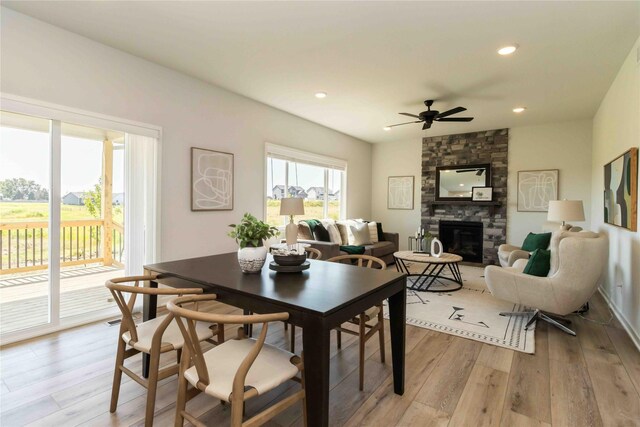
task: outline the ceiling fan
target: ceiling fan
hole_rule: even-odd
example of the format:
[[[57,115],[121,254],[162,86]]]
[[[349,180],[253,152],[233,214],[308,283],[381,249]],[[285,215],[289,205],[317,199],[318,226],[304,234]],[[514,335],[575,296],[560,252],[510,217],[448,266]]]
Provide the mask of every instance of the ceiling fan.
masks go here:
[[[420,120],[391,125],[388,128],[415,123],[420,123],[424,122],[423,130],[429,129],[434,121],[441,122],[468,122],[473,120],[473,117],[448,117],[467,110],[463,107],[458,107],[445,111],[441,113],[435,110],[430,110],[435,100],[427,100],[423,102],[427,107],[427,111],[424,111],[416,115],[408,113],[399,113],[399,114],[419,119]]]

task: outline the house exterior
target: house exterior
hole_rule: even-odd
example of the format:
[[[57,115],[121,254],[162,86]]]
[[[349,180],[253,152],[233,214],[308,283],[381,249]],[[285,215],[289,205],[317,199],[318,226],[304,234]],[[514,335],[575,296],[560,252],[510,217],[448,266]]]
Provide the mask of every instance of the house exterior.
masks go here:
[[[329,201],[336,201],[340,199],[340,190],[338,190],[334,192],[329,192],[329,193],[328,197]]]
[[[289,193],[288,197],[303,198],[307,198],[307,193],[302,187],[298,186],[290,186],[288,192]],[[285,189],[284,185],[275,185],[272,190],[272,198],[276,200],[281,199],[284,197],[287,197],[284,190]]]
[[[62,199],[62,203],[65,205],[84,205],[84,201],[85,193],[83,192],[70,192],[63,196]]]
[[[322,187],[310,187],[307,191],[307,196],[308,200],[323,200],[324,198],[324,188]]]
[[[112,204],[115,206],[123,206],[124,204],[124,193],[114,193],[112,196]]]

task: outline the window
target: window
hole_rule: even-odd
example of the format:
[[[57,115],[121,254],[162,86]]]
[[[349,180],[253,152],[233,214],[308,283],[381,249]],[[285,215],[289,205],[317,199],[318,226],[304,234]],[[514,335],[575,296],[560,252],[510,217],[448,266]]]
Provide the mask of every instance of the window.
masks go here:
[[[296,216],[296,220],[305,219],[321,219],[326,218],[339,219],[345,217],[346,200],[345,196],[346,180],[346,161],[305,152],[271,144],[266,145],[266,187],[265,192],[266,202],[265,217],[267,223],[275,226],[284,225],[288,219],[279,215],[280,207],[280,200],[284,197],[299,197],[304,199],[305,215]]]

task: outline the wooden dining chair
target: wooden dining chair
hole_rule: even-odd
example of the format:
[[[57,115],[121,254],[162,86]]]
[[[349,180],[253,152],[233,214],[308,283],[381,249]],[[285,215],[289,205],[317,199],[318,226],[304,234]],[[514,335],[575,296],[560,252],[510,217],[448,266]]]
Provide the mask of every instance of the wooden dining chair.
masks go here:
[[[346,322],[358,326],[358,332],[351,329],[345,328],[341,326],[335,329],[337,332],[337,346],[341,349],[341,333],[346,333],[359,336],[359,390],[363,391],[364,381],[364,369],[365,343],[377,332],[379,337],[379,341],[381,362],[385,363],[385,349],[383,311],[383,306],[381,301],[380,303],[361,313],[358,316]],[[348,263],[360,267],[386,269],[386,263],[382,260],[373,256],[363,255],[341,255],[326,260],[332,262]]]
[[[310,247],[305,247],[305,250],[309,259],[315,259],[319,260],[322,256],[322,252],[320,250]],[[293,354],[295,351],[295,329],[296,329],[295,325],[291,325],[290,338],[290,350]],[[287,331],[289,323],[285,321],[284,326],[285,331]]]
[[[135,276],[131,277],[116,278],[108,280],[105,285],[111,292],[122,314],[122,319],[118,336],[118,343],[114,374],[110,407],[110,413],[116,412],[122,375],[123,372],[147,389],[147,398],[145,414],[145,426],[153,426],[156,390],[158,381],[178,373],[179,363],[184,341],[178,325],[171,313],[136,325],[132,314],[137,295],[173,295],[202,294],[202,288],[187,288],[183,289],[165,288],[153,288],[141,286],[144,282],[156,279],[156,276]],[[139,353],[145,353],[150,355],[149,375],[148,379],[143,378],[124,366],[124,360]],[[217,344],[224,341],[224,328],[214,324],[200,322],[195,328],[198,342],[211,339],[217,333]],[[172,351],[177,351],[177,363],[159,370],[160,355]],[[128,300],[124,297],[130,293]]]
[[[214,314],[185,308],[184,304],[215,300],[216,295],[193,295],[173,299],[166,306],[175,317],[185,342],[185,347],[180,366],[176,411],[175,426],[182,426],[185,418],[195,426],[205,426],[198,419],[186,411],[186,402],[201,392],[231,404],[231,427],[262,425],[279,413],[301,400],[303,405],[303,419],[306,427],[306,409],[303,364],[302,358],[291,353],[265,343],[269,322],[278,321],[287,321],[289,313],[253,314],[247,315]],[[263,323],[258,340],[246,336],[242,327],[238,328],[238,334],[236,338],[227,341],[203,353],[198,341],[196,321],[214,323],[219,325],[232,324],[250,324]],[[243,422],[244,401],[262,395],[291,379],[301,382],[302,388],[294,394],[283,399]]]

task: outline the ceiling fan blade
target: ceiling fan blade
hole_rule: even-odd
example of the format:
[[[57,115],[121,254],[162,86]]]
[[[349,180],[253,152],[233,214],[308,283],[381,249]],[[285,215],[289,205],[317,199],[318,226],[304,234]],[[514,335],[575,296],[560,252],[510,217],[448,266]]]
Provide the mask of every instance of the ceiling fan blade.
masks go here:
[[[431,122],[425,122],[422,128],[422,130],[425,130],[430,128],[431,126]]]
[[[473,117],[455,117],[453,118],[439,118],[441,119],[435,118],[434,120],[441,122],[469,122],[473,120]]]
[[[466,108],[462,107],[458,107],[451,109],[438,114],[436,117],[437,118],[447,117],[447,116],[459,113],[459,112],[466,111]]]
[[[408,116],[410,117],[419,118],[419,116],[413,114],[407,113],[400,113],[398,114]]]
[[[386,126],[390,128],[394,127],[408,124],[421,123],[421,121],[411,121],[413,122],[408,122],[397,124]]]

